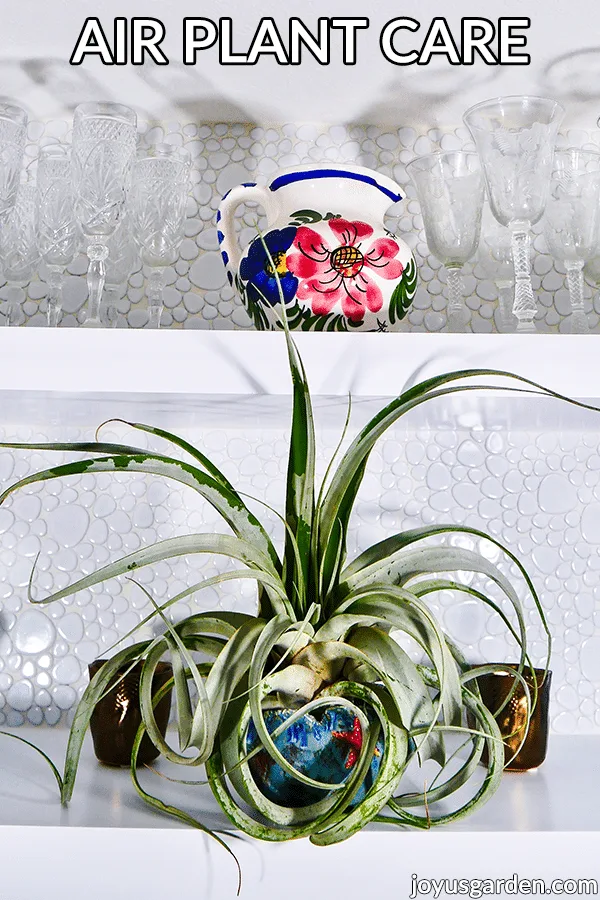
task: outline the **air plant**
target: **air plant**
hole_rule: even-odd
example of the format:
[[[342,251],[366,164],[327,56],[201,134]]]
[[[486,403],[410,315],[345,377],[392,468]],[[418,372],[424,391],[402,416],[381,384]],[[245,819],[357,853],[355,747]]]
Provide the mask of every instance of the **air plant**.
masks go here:
[[[134,577],[138,569],[169,559],[196,554],[223,554],[238,567],[194,584],[159,605],[147,591],[153,610],[139,625],[159,616],[165,629],[162,634],[119,650],[91,681],[77,707],[70,732],[62,788],[63,803],[71,798],[84,736],[96,701],[113,685],[119,669],[143,660],[140,688],[142,719],[130,765],[135,790],[152,806],[205,831],[209,829],[190,814],[165,803],[142,787],[136,769],[137,751],[145,731],[167,760],[190,768],[204,765],[211,790],[228,819],[245,834],[273,842],[308,836],[314,844],[329,845],[349,837],[371,821],[425,828],[458,820],[488,801],[499,785],[504,765],[504,747],[494,715],[482,704],[476,676],[499,669],[492,665],[472,668],[434,616],[427,602],[442,590],[468,594],[497,614],[519,650],[515,678],[528,691],[522,672],[530,667],[523,607],[512,582],[486,558],[467,549],[430,540],[459,534],[490,540],[517,567],[545,629],[550,654],[550,635],[534,585],[516,556],[493,537],[470,527],[435,525],[393,534],[347,562],[347,535],[351,514],[373,447],[386,430],[423,403],[458,392],[498,389],[497,377],[518,379],[522,386],[502,390],[531,391],[568,399],[524,378],[491,369],[471,369],[435,376],[409,388],[389,403],[357,434],[343,454],[340,443],[317,491],[315,475],[315,437],[310,393],[301,359],[286,326],[285,337],[294,392],[285,505],[285,544],[280,552],[238,490],[199,448],[162,428],[131,422],[131,428],[165,440],[184,454],[182,459],[128,445],[100,442],[1,445],[7,447],[79,452],[92,456],[32,474],[7,488],[0,500],[28,485],[85,473],[143,473],[173,480],[197,492],[218,511],[232,533],[190,534],[161,541],[120,558],[42,599],[34,594],[33,573],[28,592],[31,603],[52,603],[119,576]],[[322,725],[328,715],[350,722],[347,757],[340,776],[327,778],[302,765],[294,754],[293,733],[310,721]],[[166,611],[177,602],[232,579],[252,579],[257,585],[257,615],[219,611],[196,613],[173,625]],[[172,661],[178,748],[161,736],[152,710],[161,697],[152,693],[153,672],[166,653]],[[266,768],[287,782],[288,802],[280,802],[260,773]],[[438,772],[428,785],[415,786],[409,777],[426,762]],[[397,639],[402,634],[420,647],[423,663],[416,665]],[[469,585],[457,572],[482,574],[494,588],[486,591]]]

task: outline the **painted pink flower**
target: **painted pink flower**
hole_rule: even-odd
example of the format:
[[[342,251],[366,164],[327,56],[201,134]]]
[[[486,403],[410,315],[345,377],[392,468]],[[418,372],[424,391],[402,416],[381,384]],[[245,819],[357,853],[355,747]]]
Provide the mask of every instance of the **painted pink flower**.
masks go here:
[[[367,310],[377,312],[381,309],[383,302],[381,290],[371,276],[374,271],[382,278],[390,280],[400,278],[403,272],[403,265],[396,257],[400,248],[395,241],[388,237],[377,238],[368,242],[373,234],[373,228],[366,223],[339,218],[329,220],[328,224],[338,244],[330,247],[323,236],[307,226],[299,226],[293,245],[298,252],[290,252],[287,259],[288,270],[300,279],[296,295],[299,300],[309,300],[314,314],[325,315],[339,302],[346,317],[355,322],[361,322]]]

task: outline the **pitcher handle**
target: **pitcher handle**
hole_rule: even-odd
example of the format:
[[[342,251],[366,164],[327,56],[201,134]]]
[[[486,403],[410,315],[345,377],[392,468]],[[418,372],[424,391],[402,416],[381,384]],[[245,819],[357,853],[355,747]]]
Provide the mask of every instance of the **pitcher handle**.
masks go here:
[[[217,210],[217,220],[218,238],[221,252],[225,266],[237,272],[242,256],[242,250],[239,245],[236,233],[234,217],[236,209],[242,203],[249,202],[256,202],[262,206],[266,213],[268,227],[277,219],[277,208],[274,197],[267,188],[253,183],[244,183],[233,188],[224,196]]]

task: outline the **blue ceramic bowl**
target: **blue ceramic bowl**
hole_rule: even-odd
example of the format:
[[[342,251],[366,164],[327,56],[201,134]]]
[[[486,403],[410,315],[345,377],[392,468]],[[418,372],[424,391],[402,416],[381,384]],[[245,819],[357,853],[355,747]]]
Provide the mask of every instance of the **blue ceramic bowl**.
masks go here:
[[[316,780],[331,784],[346,780],[351,774],[359,755],[363,737],[360,722],[346,707],[333,706],[312,714],[307,714],[291,725],[275,740],[275,744],[286,760],[302,773]],[[324,799],[330,792],[302,784],[284,771],[264,749],[249,760],[250,771],[260,791],[273,803],[292,808],[304,807]],[[379,771],[384,745],[381,736],[377,743],[370,768],[349,808],[360,803],[372,785]],[[263,712],[265,723],[270,734],[290,717],[292,709],[270,709]],[[247,752],[259,745],[256,729],[251,719],[246,740]]]

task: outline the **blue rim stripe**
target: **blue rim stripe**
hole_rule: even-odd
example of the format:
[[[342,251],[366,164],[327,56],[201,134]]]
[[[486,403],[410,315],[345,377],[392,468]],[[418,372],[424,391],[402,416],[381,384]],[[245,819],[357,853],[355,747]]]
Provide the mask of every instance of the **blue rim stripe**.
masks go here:
[[[282,175],[275,179],[269,186],[271,191],[275,191],[290,184],[297,182],[316,178],[339,177],[360,181],[375,187],[391,199],[392,203],[403,199],[402,194],[394,192],[384,187],[376,181],[373,177],[354,172],[332,169],[319,169],[303,172],[294,172]]]

